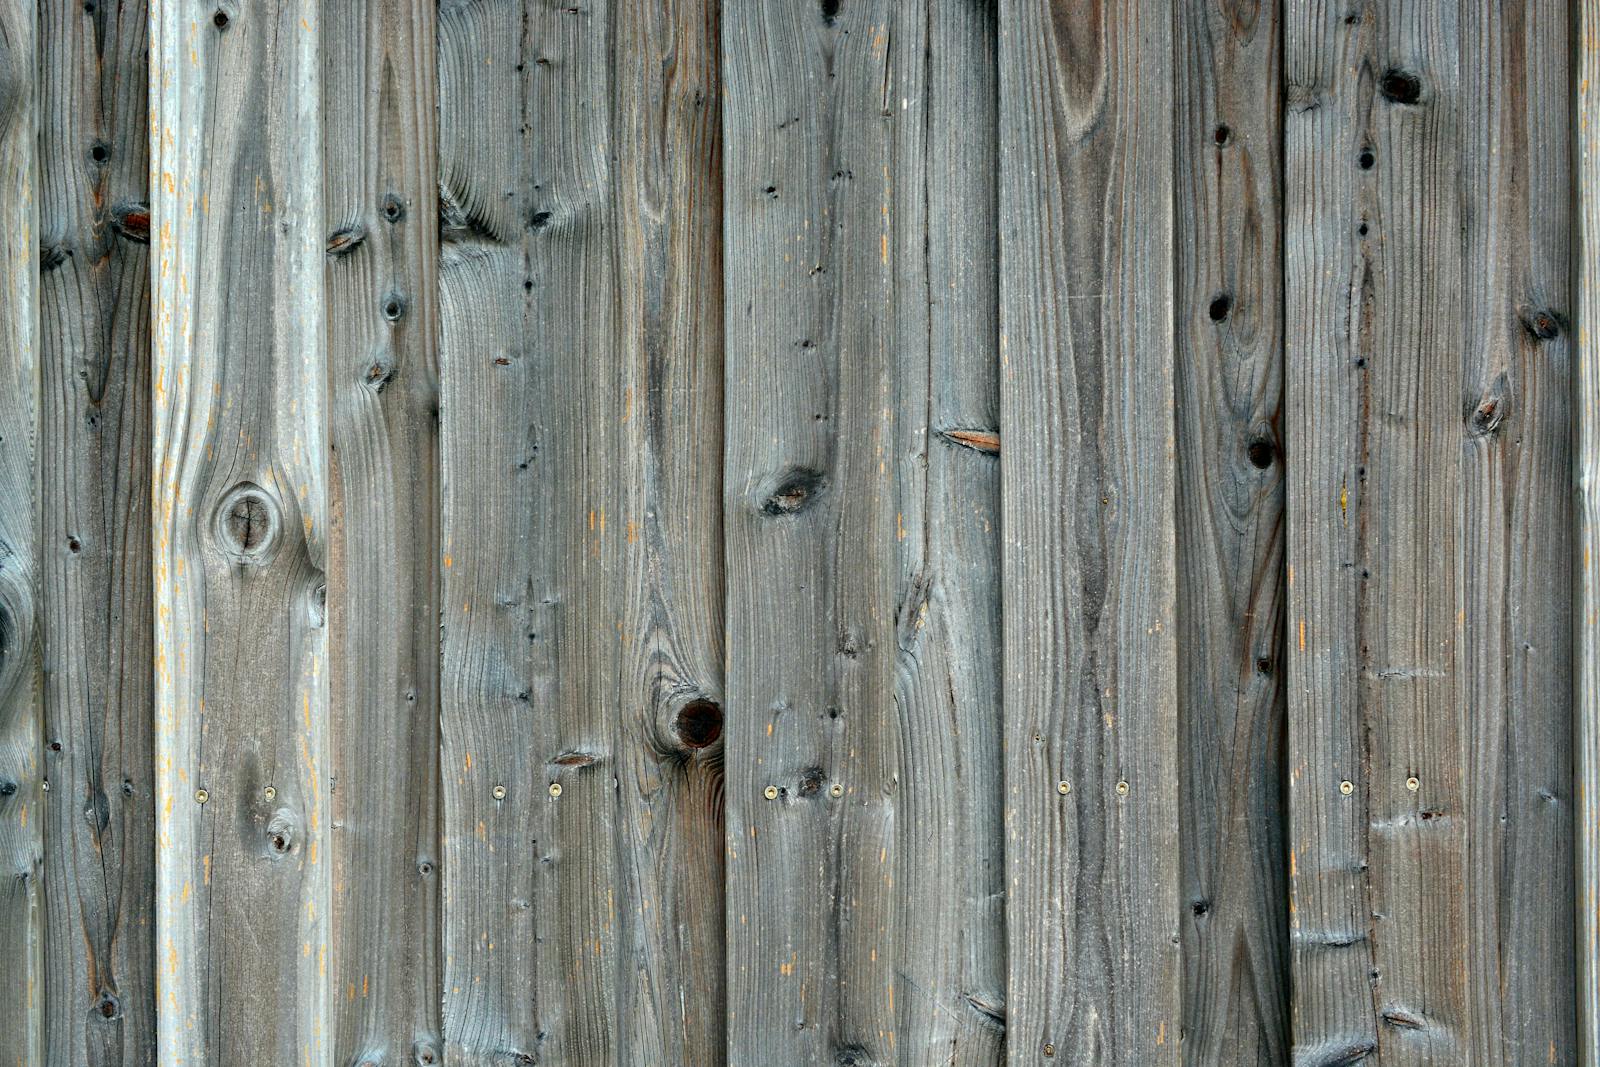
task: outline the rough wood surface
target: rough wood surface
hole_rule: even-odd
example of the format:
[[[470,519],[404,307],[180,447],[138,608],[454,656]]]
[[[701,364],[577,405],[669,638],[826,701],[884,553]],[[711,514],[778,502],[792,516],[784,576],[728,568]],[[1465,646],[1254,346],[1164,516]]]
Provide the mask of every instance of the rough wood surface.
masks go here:
[[[1173,331],[1173,11],[1163,0],[1122,0],[1082,12],[1040,0],[1002,0],[1000,47],[1001,426],[1003,435],[1005,797],[1009,982],[1007,1032],[1011,1063],[1177,1064],[1182,1031],[1180,1010]]]
[[[896,407],[892,434],[899,560],[896,581],[898,788],[896,800],[895,1044],[898,1062],[989,1066],[1004,1061],[1005,966],[1003,829],[1001,819],[999,415],[997,340],[996,48],[997,4],[988,1],[910,0],[895,5],[889,28],[891,64],[888,108],[894,127],[890,255]]]
[[[36,151],[36,8],[24,0],[0,0],[0,191],[0,364],[0,962],[0,1058],[21,1067],[42,1062],[43,984],[41,898],[43,768],[41,758],[38,561],[35,479],[39,409],[37,340],[39,256]]]
[[[900,408],[892,275],[896,251],[893,151],[898,114],[890,2],[797,4],[782,0],[753,0],[723,12],[727,378],[725,524],[728,576],[727,892],[730,1062],[884,1064],[896,1058],[898,812],[896,679],[902,658],[897,618],[908,609],[898,514],[909,448]]]
[[[1467,832],[1479,783],[1466,780],[1468,741],[1478,710],[1463,707],[1463,628],[1475,625],[1462,592],[1463,344],[1463,255],[1458,155],[1462,110],[1457,3],[1387,3],[1355,14],[1344,4],[1289,5],[1285,10],[1285,295],[1289,505],[1289,728],[1292,926],[1297,1063],[1336,1063],[1367,1057],[1394,1064],[1460,1063],[1468,1041]],[[1471,432],[1482,397],[1468,394],[1466,431]]]
[[[1180,707],[1183,837],[1184,1063],[1219,1067],[1287,1063],[1291,1038],[1283,752],[1285,700],[1283,681],[1284,481],[1280,440],[1282,388],[1281,70],[1279,6],[1205,2],[1178,6],[1178,121],[1174,136],[1177,175],[1177,391]]]
[[[1461,349],[1462,497],[1457,508],[1462,538],[1460,605],[1461,719],[1467,725],[1463,798],[1468,928],[1465,1022],[1457,1063],[1571,1064],[1576,1060],[1572,772],[1574,508],[1571,490],[1573,403],[1571,208],[1573,201],[1570,9],[1562,0],[1473,0],[1461,6],[1461,116],[1456,137],[1461,163],[1465,342]]]
[[[443,676],[445,1043],[450,1062],[718,1063],[723,1055],[720,778],[715,741],[721,728],[720,341],[715,6],[697,2],[566,6],[451,2],[440,7],[442,248]]]
[[[52,787],[45,810],[47,914],[45,1064],[65,1066],[155,1063],[154,912],[155,821],[152,756],[149,267],[147,10],[142,2],[120,5],[40,4],[40,345],[41,393],[39,504],[42,646],[45,668],[45,768]]]
[[[154,523],[157,833],[158,1054],[161,1061],[210,1064],[317,1063],[328,1057],[328,719],[324,568],[327,536],[322,208],[319,29],[315,7],[285,1],[254,5],[162,3],[155,8],[150,52],[156,262],[153,269]]]
[[[1577,879],[1576,908],[1577,1035],[1576,1062],[1583,1067],[1600,1067],[1600,0],[1577,0],[1575,20],[1576,142],[1577,312],[1576,423],[1574,468],[1578,525],[1578,570],[1575,638],[1576,690],[1574,740]]]
[[[333,909],[333,1063],[441,1062],[438,810],[439,768],[438,480],[436,4],[419,0],[340,0],[325,4],[322,72],[330,424],[328,617],[330,646]]]

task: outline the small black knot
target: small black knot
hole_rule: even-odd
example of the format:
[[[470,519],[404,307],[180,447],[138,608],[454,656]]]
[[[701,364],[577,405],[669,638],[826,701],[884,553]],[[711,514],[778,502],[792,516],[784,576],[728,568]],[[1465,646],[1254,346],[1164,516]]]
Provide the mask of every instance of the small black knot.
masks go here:
[[[1507,415],[1506,404],[1502,396],[1488,396],[1472,407],[1467,413],[1466,420],[1469,435],[1473,437],[1487,437],[1493,435],[1499,431]]]
[[[1230,313],[1232,305],[1232,299],[1230,295],[1224,293],[1216,296],[1209,302],[1208,313],[1212,322],[1221,322],[1226,320]]]
[[[403,201],[396,194],[390,193],[385,195],[381,208],[381,212],[385,220],[391,224],[401,222],[405,217],[406,213]]]
[[[13,796],[17,793],[18,789],[17,783],[9,780],[0,781],[0,797],[9,797]]]
[[[121,789],[123,797],[132,797],[135,791],[133,783],[130,779],[124,779],[122,783]]]
[[[678,712],[674,720],[674,730],[680,742],[690,749],[703,749],[716,742],[720,737],[723,726],[723,714],[721,706],[711,699],[702,698],[688,701]]]
[[[407,307],[405,299],[398,294],[390,294],[385,300],[382,306],[382,312],[385,319],[391,323],[399,321],[405,313]]]
[[[62,743],[57,739],[56,741],[51,741],[48,746],[50,751],[54,753],[58,753],[62,751]]]
[[[435,1044],[430,1039],[423,1039],[416,1042],[413,1049],[415,1063],[421,1067],[433,1067],[440,1062],[439,1052]]]
[[[1219,147],[1223,147],[1229,144],[1232,138],[1232,132],[1230,127],[1225,124],[1218,124],[1213,131],[1213,139],[1215,144]]]
[[[435,869],[433,864],[429,861],[423,860],[418,863],[417,868],[419,874],[423,877],[428,877],[432,875]]]
[[[809,506],[824,487],[824,479],[821,472],[811,468],[794,468],[786,474],[779,486],[764,500],[760,511],[769,516],[777,517],[797,514]]]
[[[230,17],[225,10],[219,9],[214,13],[212,20],[216,28],[220,30],[226,30],[230,24]]]
[[[1416,104],[1421,96],[1421,84],[1419,79],[1411,73],[1397,69],[1390,69],[1384,73],[1380,80],[1379,86],[1382,94],[1386,99],[1394,103],[1409,105]]]
[[[1358,164],[1362,170],[1370,170],[1375,164],[1375,156],[1371,148],[1363,148],[1358,157]]]
[[[1272,663],[1270,659],[1266,657],[1260,657],[1255,662],[1255,669],[1258,674],[1263,676],[1270,675],[1272,668]]]
[[[1362,222],[1358,227],[1357,231],[1359,236],[1364,237],[1368,235],[1369,231],[1369,227],[1366,222]]]
[[[68,551],[73,554],[79,554],[83,548],[81,542],[76,536],[69,536],[67,543]]]
[[[1204,899],[1198,899],[1192,902],[1191,907],[1192,914],[1197,917],[1204,917],[1209,911],[1211,906],[1209,901]]]
[[[530,224],[534,230],[541,229],[548,225],[552,217],[552,212],[545,210],[541,210],[533,213],[530,219]]]
[[[842,4],[842,0],[821,0],[821,13],[825,23],[832,25],[837,18]]]
[[[41,248],[41,273],[47,273],[60,267],[74,252],[63,242],[54,242]]]
[[[1256,469],[1265,469],[1272,464],[1275,453],[1275,449],[1271,441],[1262,438],[1258,438],[1251,441],[1247,447],[1247,455],[1250,462]]]
[[[857,1043],[837,1048],[835,1055],[835,1064],[839,1067],[871,1067],[874,1061],[866,1048]]]
[[[90,147],[90,157],[93,162],[98,165],[103,165],[109,161],[111,154],[110,146],[106,143],[102,141],[97,141]]]
[[[96,1004],[96,1012],[103,1020],[115,1020],[121,1017],[122,1009],[119,998],[109,990],[102,990]]]
[[[813,796],[819,792],[826,776],[824,771],[821,767],[813,766],[805,769],[800,776],[797,789],[798,796],[807,797]]]
[[[771,184],[763,189],[763,194],[770,199],[778,199],[778,191],[776,187]]]

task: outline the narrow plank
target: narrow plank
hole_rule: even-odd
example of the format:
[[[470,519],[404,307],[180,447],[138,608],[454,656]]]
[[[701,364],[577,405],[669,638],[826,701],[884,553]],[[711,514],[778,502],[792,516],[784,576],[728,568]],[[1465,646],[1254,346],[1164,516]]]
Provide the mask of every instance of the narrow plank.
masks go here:
[[[1173,323],[1173,15],[1160,0],[1118,0],[1099,9],[1069,11],[1041,0],[1003,0],[1001,7],[1001,417],[1003,432],[1005,799],[1009,971],[1008,1038],[1012,1063],[1177,1064],[1180,1014]]]
[[[1463,1059],[1481,1063],[1573,1063],[1576,1057],[1572,818],[1573,597],[1572,396],[1570,217],[1573,195],[1571,160],[1570,10],[1561,0],[1472,0],[1461,9],[1461,171],[1465,315],[1461,367],[1465,430],[1462,457],[1462,719],[1468,725],[1464,793],[1467,844],[1465,886],[1469,930]]]
[[[148,32],[146,4],[41,6],[41,328],[40,546],[45,689],[46,771],[53,786],[46,812],[46,1063],[64,1066],[155,1063],[155,824],[152,744],[150,474]]]
[[[989,1066],[1004,1061],[1005,958],[1000,681],[1000,506],[997,229],[997,4],[920,0],[895,4],[890,29],[892,83],[888,109],[894,124],[891,260],[894,326],[896,512],[899,542],[896,703],[900,759],[897,806],[895,1049],[899,1062]]]
[[[1295,1056],[1305,1063],[1348,1062],[1364,1056],[1395,1064],[1456,1063],[1466,1054],[1468,957],[1466,838],[1471,815],[1463,708],[1461,568],[1463,271],[1458,176],[1462,116],[1457,3],[1385,3],[1355,13],[1343,4],[1290,5],[1285,14],[1286,409],[1293,432],[1289,468],[1289,733]]]
[[[910,460],[900,413],[893,316],[895,141],[894,5],[880,0],[812,4],[751,0],[723,12],[727,412],[724,509],[728,589],[727,899],[730,1062],[885,1064],[896,1059],[898,808],[896,690],[903,567],[896,518],[899,472]]]
[[[441,1062],[438,810],[439,772],[439,553],[437,300],[438,238],[436,4],[419,0],[341,0],[324,5],[322,74],[330,423],[328,619],[330,645],[333,927],[331,982],[334,1005],[333,1063]]]
[[[1600,300],[1600,0],[1579,0],[1574,11],[1577,153],[1576,167],[1577,281],[1576,455],[1574,464],[1579,554],[1574,652],[1576,660],[1575,754],[1576,896],[1577,1044],[1575,1061],[1584,1067],[1600,1067],[1600,572],[1595,561],[1600,560],[1600,347]]]
[[[721,508],[723,477],[723,311],[720,0],[631,0],[617,6],[612,61],[616,207],[615,256],[620,272],[614,383],[589,403],[600,420],[614,414],[617,467],[625,481],[613,491],[622,507],[600,549],[621,565],[609,593],[620,620],[620,655],[606,663],[618,689],[619,918],[631,963],[618,971],[622,1062],[705,1067],[726,1063],[723,767],[725,605]]]
[[[0,200],[0,390],[0,511],[0,851],[4,880],[0,892],[0,1043],[0,1056],[21,1067],[42,1062],[43,937],[39,879],[42,865],[41,804],[43,789],[38,573],[35,466],[39,416],[37,335],[39,262],[36,185],[36,6],[19,0],[0,0],[0,188],[8,191]]]
[[[319,31],[313,6],[276,2],[256,5],[159,4],[151,25],[153,219],[158,245],[153,267],[154,523],[157,832],[158,1056],[161,1062],[236,1064],[324,1062],[331,1028],[326,973],[329,945],[328,710],[324,575],[327,528],[324,405],[327,340],[324,335]]]
[[[1179,5],[1176,51],[1179,106],[1175,143],[1178,260],[1176,280],[1180,713],[1182,756],[1184,1063],[1221,1066],[1287,1063],[1291,1038],[1283,747],[1286,711],[1282,654],[1284,586],[1284,482],[1280,433],[1283,383],[1280,4],[1199,3]]]

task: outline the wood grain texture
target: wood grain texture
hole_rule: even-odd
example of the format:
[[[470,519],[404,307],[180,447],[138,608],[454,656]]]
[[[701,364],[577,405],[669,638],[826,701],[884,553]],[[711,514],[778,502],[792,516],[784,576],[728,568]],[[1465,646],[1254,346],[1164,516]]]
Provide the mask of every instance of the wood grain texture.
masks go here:
[[[1573,421],[1571,207],[1573,202],[1570,8],[1557,0],[1473,0],[1461,6],[1461,118],[1457,140],[1461,163],[1465,344],[1461,347],[1462,495],[1457,511],[1461,535],[1461,717],[1466,726],[1463,801],[1467,852],[1464,878],[1468,924],[1465,1059],[1468,1063],[1573,1063],[1575,1059],[1572,807],[1573,595],[1575,513],[1570,489]]]
[[[1353,15],[1345,4],[1286,7],[1285,301],[1289,480],[1289,709],[1292,923],[1297,1063],[1320,1064],[1372,1059],[1393,1064],[1461,1063],[1468,1040],[1467,839],[1478,783],[1467,780],[1470,723],[1464,703],[1463,641],[1474,622],[1462,597],[1464,554],[1459,518],[1463,495],[1463,255],[1458,153],[1462,112],[1458,4],[1381,4]]]
[[[0,989],[0,1055],[6,1063],[29,1067],[42,1061],[43,928],[40,893],[43,784],[36,488],[39,405],[38,303],[39,254],[36,149],[36,8],[21,0],[0,0],[0,191],[0,324],[0,570],[0,865]]]
[[[45,1063],[65,1066],[155,1063],[154,914],[155,864],[152,716],[151,498],[147,14],[145,4],[103,5],[53,3],[40,5],[41,359],[40,539],[42,643],[45,671],[45,767],[52,786],[45,812],[47,914]]]
[[[1177,43],[1178,125],[1174,132],[1178,253],[1176,285],[1180,704],[1183,854],[1184,1063],[1196,1065],[1278,1065],[1287,1062],[1291,1039],[1285,808],[1282,802],[1285,697],[1283,683],[1284,483],[1280,440],[1283,360],[1281,202],[1280,5],[1269,1],[1244,5],[1229,2],[1180,4]]]
[[[903,419],[893,306],[897,216],[895,5],[886,2],[808,3],[756,0],[729,6],[723,16],[727,377],[725,525],[728,575],[727,889],[730,1062],[888,1064],[896,1059],[898,819],[897,682],[903,661],[898,618],[916,616],[897,516],[917,490],[903,475],[922,448],[928,382],[921,380],[916,421]]]
[[[445,1043],[449,1062],[716,1063],[723,1059],[720,772],[722,582],[718,515],[721,406],[715,4],[688,1],[638,4],[447,3],[440,8],[442,246],[443,676]]]
[[[307,4],[211,5],[185,1],[156,6],[150,51],[156,259],[153,268],[154,525],[157,830],[158,1058],[164,1063],[244,1064],[326,1062],[332,1023],[329,1012],[328,697],[324,579],[327,530],[325,417],[326,347],[323,283],[320,65],[318,11]]]
[[[322,84],[330,421],[328,618],[330,647],[333,906],[333,1063],[441,1063],[438,832],[439,749],[438,241],[436,4],[412,0],[341,0],[323,5]]]
[[[889,27],[891,80],[888,107],[895,135],[890,199],[893,339],[895,506],[899,547],[895,620],[898,651],[894,699],[898,715],[895,906],[895,1048],[897,1063],[990,1066],[1004,1061],[1005,966],[1003,829],[1001,820],[999,395],[997,345],[997,4],[928,0],[896,4]]]
[[[1576,894],[1577,1043],[1575,1061],[1583,1067],[1600,1066],[1600,0],[1579,0],[1575,7],[1575,70],[1577,273],[1574,478],[1579,566],[1577,571],[1574,640],[1576,695],[1574,731]]]
[[[1005,796],[1009,986],[1007,1036],[1011,1063],[1175,1064],[1179,1061],[1180,1009],[1174,441],[1173,202],[1174,24],[1171,6],[1156,0],[1118,0],[1103,6],[1002,0],[1000,24],[1001,304],[1001,421],[1003,436]]]

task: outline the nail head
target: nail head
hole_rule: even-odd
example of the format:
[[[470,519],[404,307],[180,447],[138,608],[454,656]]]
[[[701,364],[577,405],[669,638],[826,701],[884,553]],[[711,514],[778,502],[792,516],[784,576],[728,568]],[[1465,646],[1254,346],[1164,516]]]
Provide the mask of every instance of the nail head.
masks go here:
[[[196,802],[203,805],[209,800],[209,794],[206,789],[202,788],[195,791],[194,798]]]
[[[1349,795],[1353,793],[1354,786],[1352,782],[1348,780],[1344,780],[1340,782],[1339,789],[1340,793],[1344,795]]]
[[[549,787],[549,795],[552,797],[559,797],[562,793],[562,785],[558,782],[552,782]]]
[[[1130,789],[1129,783],[1124,780],[1117,783],[1115,788],[1118,795],[1124,796],[1128,794]]]
[[[830,787],[830,796],[837,799],[843,796],[844,788],[842,784],[836,783]]]
[[[1406,781],[1406,788],[1412,792],[1417,792],[1420,787],[1420,782],[1418,778],[1414,776],[1412,777],[1408,777]]]
[[[503,800],[507,794],[506,786],[497,784],[493,787],[492,792],[494,799],[499,800]]]
[[[766,799],[771,800],[776,799],[778,795],[778,788],[774,785],[768,785],[763,792]]]
[[[1063,780],[1058,782],[1057,787],[1057,792],[1062,795],[1066,795],[1070,793],[1072,788],[1070,782]]]
[[[266,800],[270,801],[274,800],[277,794],[275,787],[268,785],[263,791]]]

